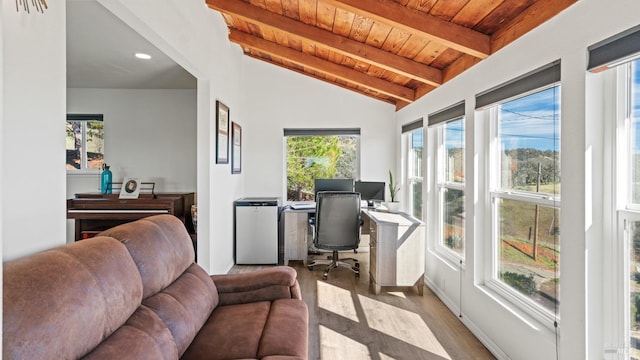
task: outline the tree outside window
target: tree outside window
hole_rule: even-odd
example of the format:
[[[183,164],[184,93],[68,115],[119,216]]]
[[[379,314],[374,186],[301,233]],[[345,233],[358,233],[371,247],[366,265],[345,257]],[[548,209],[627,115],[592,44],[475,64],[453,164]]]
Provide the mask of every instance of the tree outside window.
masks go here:
[[[314,179],[359,179],[359,135],[311,135],[300,135],[286,136],[287,156],[287,201],[314,201]]]
[[[104,125],[102,119],[102,115],[82,115],[70,114],[67,116],[66,129],[66,166],[67,170],[101,169],[104,162]]]

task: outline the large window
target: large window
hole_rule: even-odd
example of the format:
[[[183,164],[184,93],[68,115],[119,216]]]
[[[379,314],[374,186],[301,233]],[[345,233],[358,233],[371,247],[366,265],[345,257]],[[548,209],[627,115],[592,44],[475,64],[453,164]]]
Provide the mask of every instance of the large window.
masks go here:
[[[494,278],[513,290],[529,301],[553,314],[558,302],[560,247],[559,241],[560,207],[560,141],[559,84],[499,105],[494,109],[496,134],[495,149],[493,157],[496,167],[494,187],[491,193],[493,203],[495,260],[496,265]]]
[[[624,267],[626,296],[624,316],[626,324],[624,333],[630,350],[629,355],[631,359],[640,359],[640,60],[626,65],[621,71],[626,82],[626,89],[624,103],[624,118],[621,124],[621,129],[620,133],[625,135],[619,140],[619,163],[629,165],[624,167],[629,169],[626,175],[623,171],[618,183],[618,191],[620,195],[621,203],[618,210],[618,215],[621,226],[620,236],[626,259],[623,263],[628,265]]]
[[[480,105],[490,120],[490,140],[487,144],[489,155],[489,186],[492,260],[488,269],[488,285],[524,310],[550,324],[557,319],[560,287],[560,188],[560,63],[556,62],[476,97],[476,103]]]
[[[439,240],[440,244],[460,256],[464,257],[464,197],[464,118],[459,118],[446,122],[438,127],[438,166],[437,181],[440,233]]]
[[[424,147],[423,130],[423,120],[418,120],[403,127],[403,138],[404,150],[406,162],[405,167],[405,178],[407,186],[406,199],[407,204],[405,207],[408,213],[419,219],[423,219],[423,203],[422,199],[423,177],[423,151]]]
[[[451,257],[451,260],[456,261],[464,257],[465,235],[465,135],[464,123],[465,102],[461,102],[429,115],[429,127],[436,130],[437,147],[435,183],[436,183],[436,199],[437,222],[435,223],[437,231],[437,248],[441,249],[443,255]]]
[[[71,171],[93,169],[101,169],[104,161],[104,138],[103,115],[99,114],[68,114],[66,124],[66,169]]]
[[[640,26],[636,26],[597,43],[588,48],[588,70],[594,73],[602,72],[602,76],[589,76],[601,82],[604,90],[604,140],[605,148],[615,155],[611,163],[605,157],[604,172],[605,197],[603,220],[605,231],[603,251],[612,255],[603,257],[604,261],[603,271],[604,275],[603,291],[606,295],[603,315],[604,323],[604,344],[610,348],[604,351],[612,356],[606,358],[626,359],[640,359],[640,59]],[[606,241],[611,237],[618,241]]]
[[[287,172],[287,201],[314,200],[314,179],[359,179],[360,129],[285,129]]]

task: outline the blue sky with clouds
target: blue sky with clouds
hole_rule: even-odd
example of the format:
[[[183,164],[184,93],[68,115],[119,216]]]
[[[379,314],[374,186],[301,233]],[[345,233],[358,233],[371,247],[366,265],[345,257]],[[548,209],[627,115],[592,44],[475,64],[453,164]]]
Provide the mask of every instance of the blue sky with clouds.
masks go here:
[[[558,87],[543,90],[515,100],[500,105],[500,134],[504,149],[527,148],[534,148],[542,150],[555,149],[559,148],[560,115],[559,108],[560,91]],[[462,120],[457,120],[446,123],[446,145],[449,149],[462,147],[464,142],[464,124]]]
[[[503,149],[532,148],[543,150],[559,150],[560,144],[560,86],[543,90],[515,100],[500,105],[500,134],[502,141]],[[633,67],[632,114],[635,127],[635,153],[640,153],[640,60],[636,60]],[[463,122],[459,120],[446,123],[446,140],[447,148],[457,148],[462,147],[464,142],[463,133]]]
[[[499,134],[503,149],[507,150],[519,148],[534,148],[540,150],[559,150],[560,142],[560,86],[555,86],[502,104],[499,108]]]
[[[445,123],[445,127],[446,145],[447,149],[458,148],[463,147],[464,143],[464,129],[463,118]]]

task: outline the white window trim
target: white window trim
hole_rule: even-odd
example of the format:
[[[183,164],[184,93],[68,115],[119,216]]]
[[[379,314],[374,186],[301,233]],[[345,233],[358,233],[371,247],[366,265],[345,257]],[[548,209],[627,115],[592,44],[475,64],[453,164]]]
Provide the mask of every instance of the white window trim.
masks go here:
[[[499,254],[498,244],[495,240],[499,235],[496,199],[509,199],[561,209],[560,196],[551,194],[537,194],[514,190],[499,189],[499,176],[495,175],[501,173],[499,155],[502,151],[498,137],[498,115],[497,106],[492,106],[484,111],[489,124],[488,163],[488,198],[490,213],[486,220],[487,227],[488,245],[490,249],[490,258],[485,267],[485,285],[489,289],[506,300],[551,331],[555,331],[555,325],[560,323],[559,316],[537,304],[531,299],[505,284],[497,278],[498,274]],[[554,84],[518,96],[518,98],[558,85]]]
[[[605,161],[605,173],[610,173],[611,177],[604,176],[605,188],[611,189],[610,196],[611,201],[605,205],[612,216],[605,225],[609,229],[604,232],[616,241],[607,242],[608,246],[604,248],[605,253],[603,281],[603,291],[611,293],[609,306],[604,307],[604,334],[605,358],[613,358],[609,354],[617,353],[628,360],[630,352],[630,287],[630,242],[627,223],[640,221],[640,204],[628,204],[631,193],[630,179],[631,159],[628,154],[631,138],[631,109],[626,105],[630,103],[631,91],[630,85],[631,73],[628,65],[603,73],[605,84],[605,104],[611,104],[604,118],[613,118],[617,121],[605,122],[605,148],[613,152],[610,165]]]
[[[67,175],[76,176],[101,174],[102,170],[93,168],[88,168],[87,161],[87,123],[93,120],[70,120],[73,121],[80,121],[81,125],[82,139],[81,139],[83,146],[83,153],[81,156],[81,169],[66,169]]]
[[[435,218],[437,222],[435,227],[436,231],[436,237],[434,243],[434,249],[437,254],[453,266],[462,266],[464,269],[465,260],[466,238],[466,218],[464,227],[465,235],[463,245],[462,254],[457,253],[443,244],[444,221],[443,213],[444,199],[444,190],[449,189],[463,191],[466,199],[466,187],[465,183],[448,181],[444,180],[445,176],[445,167],[444,160],[446,155],[444,133],[444,125],[448,122],[444,122],[433,127],[436,132],[435,183],[435,196],[436,202],[435,211],[437,215]],[[466,135],[465,118],[461,117],[452,120],[463,119],[463,129],[465,132],[464,142],[465,146],[465,160],[466,158]],[[466,159],[463,163],[465,177],[466,175]],[[465,207],[467,202],[465,200]]]
[[[411,190],[414,183],[421,184],[423,190],[422,209],[423,221],[425,213],[424,188],[424,181],[425,177],[424,172],[424,159],[426,152],[426,130],[423,126],[423,128],[416,129],[402,133],[401,139],[402,138],[404,157],[403,175],[405,182],[407,191],[404,191],[402,195],[403,203],[407,204],[404,208],[405,211],[413,216],[413,195]],[[413,165],[410,156],[412,149],[410,138],[412,137],[412,133],[417,130],[423,130],[423,144],[422,165],[423,173],[421,177],[415,176],[408,176],[416,172],[411,170]]]
[[[362,157],[361,151],[362,145],[362,136],[360,128],[285,128],[283,131],[282,144],[283,158],[283,170],[282,179],[283,183],[282,188],[283,199],[287,199],[287,175],[288,171],[287,162],[288,155],[287,150],[287,140],[289,137],[302,136],[327,136],[331,135],[346,136],[352,136],[357,137],[355,166],[356,166],[354,178],[353,180],[361,179]]]
[[[618,304],[614,304],[614,310],[618,306],[616,328],[623,330],[616,332],[622,337],[618,346],[624,349],[626,355],[629,355],[629,347],[630,331],[629,327],[630,321],[630,314],[629,310],[631,305],[630,292],[630,261],[629,256],[631,252],[631,241],[629,237],[630,233],[628,227],[630,222],[640,222],[640,213],[635,211],[618,210],[617,233],[618,246],[621,253],[622,261],[618,261],[618,278],[613,281],[620,290],[623,296],[615,298]]]

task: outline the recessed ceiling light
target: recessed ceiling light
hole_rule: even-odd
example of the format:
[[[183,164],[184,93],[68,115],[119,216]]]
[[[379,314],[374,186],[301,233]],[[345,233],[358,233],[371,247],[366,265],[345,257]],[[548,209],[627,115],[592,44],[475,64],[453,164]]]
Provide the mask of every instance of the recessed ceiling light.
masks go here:
[[[151,59],[151,56],[145,53],[135,53],[134,56],[140,59],[144,59],[147,60]]]

